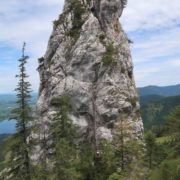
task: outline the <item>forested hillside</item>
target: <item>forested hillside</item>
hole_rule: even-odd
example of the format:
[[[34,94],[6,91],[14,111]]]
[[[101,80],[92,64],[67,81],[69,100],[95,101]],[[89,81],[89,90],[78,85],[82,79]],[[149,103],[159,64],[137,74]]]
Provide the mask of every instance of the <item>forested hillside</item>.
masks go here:
[[[142,107],[148,103],[153,102],[157,102],[162,99],[164,98],[164,96],[153,94],[151,95],[140,96],[140,103],[141,107]]]
[[[152,128],[152,129],[145,133],[145,136],[146,146],[149,158],[150,170],[151,168],[150,174],[148,179],[151,180],[179,180],[180,178],[180,171],[179,167],[180,163],[180,106],[175,106],[171,111],[166,113],[166,114],[168,114],[163,117],[167,120],[165,122],[157,132],[157,128]]]
[[[141,113],[145,129],[149,129],[154,126],[160,126],[164,125],[166,117],[176,106],[180,105],[180,96],[176,96],[168,97],[163,98],[162,96],[157,96],[157,95],[155,96],[149,96],[141,97],[141,101],[142,105],[141,109]]]
[[[141,106],[141,114],[145,130],[145,139],[146,143],[147,153],[150,159],[148,160],[150,169],[150,173],[148,177],[149,180],[165,180],[163,179],[172,180],[180,180],[180,172],[179,168],[180,158],[180,141],[179,137],[180,127],[180,95],[176,96],[170,96],[173,94],[179,94],[177,86],[172,86],[172,89],[166,88],[162,91],[156,91],[163,89],[154,88],[157,90],[155,91],[153,87],[144,88],[141,92],[140,100]],[[148,95],[143,94],[153,93]],[[173,91],[176,89],[178,91]],[[169,95],[169,97],[165,96]],[[152,94],[156,93],[158,94]]]

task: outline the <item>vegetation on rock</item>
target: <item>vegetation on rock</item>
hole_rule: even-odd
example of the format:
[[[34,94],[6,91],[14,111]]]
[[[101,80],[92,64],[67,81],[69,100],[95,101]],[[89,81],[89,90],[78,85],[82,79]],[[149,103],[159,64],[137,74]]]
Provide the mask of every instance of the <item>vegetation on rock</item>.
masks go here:
[[[180,96],[164,97],[160,97],[156,99],[157,96],[152,95],[149,97],[145,97],[143,96],[139,99],[141,99],[141,105],[142,103],[141,109],[141,113],[144,124],[145,129],[147,130],[151,128],[152,127],[161,133],[162,130],[163,132],[162,126],[165,124],[166,118],[171,111],[177,107],[180,103]]]
[[[61,24],[65,23],[65,19],[67,14],[70,13],[72,17],[72,27],[68,30],[66,31],[66,35],[71,37],[76,43],[76,41],[79,37],[82,25],[83,25],[85,21],[84,20],[83,16],[85,12],[85,8],[82,3],[78,0],[73,0],[69,1],[69,3],[68,10],[59,16],[59,19],[54,21],[54,23],[55,27],[56,27]]]
[[[115,57],[117,53],[117,51],[114,47],[112,43],[109,43],[106,47],[106,51],[103,55],[102,59],[103,65],[108,66],[115,66],[117,63],[115,59]]]

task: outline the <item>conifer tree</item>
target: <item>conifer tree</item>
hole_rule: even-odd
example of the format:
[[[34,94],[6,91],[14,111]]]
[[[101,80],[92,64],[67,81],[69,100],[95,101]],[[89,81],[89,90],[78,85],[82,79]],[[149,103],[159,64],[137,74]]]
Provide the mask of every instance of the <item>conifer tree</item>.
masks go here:
[[[77,144],[75,140],[77,137],[77,127],[73,124],[72,120],[68,117],[68,113],[69,113],[71,109],[70,98],[67,96],[62,96],[62,97],[55,99],[53,99],[51,103],[58,108],[58,110],[52,122],[52,124],[50,128],[50,132],[52,139],[52,153],[53,159],[55,163],[54,165],[53,172],[54,179],[68,180],[72,180],[81,179],[81,177],[80,173],[77,168],[78,168],[79,159],[78,155]]]
[[[141,145],[139,141],[138,143],[138,140],[133,139],[132,134],[132,127],[131,123],[127,122],[126,119],[128,118],[127,115],[122,112],[119,114],[118,123],[116,124],[113,143],[115,150],[115,159],[117,166],[118,173],[119,173],[122,175],[127,172],[131,171],[131,167],[133,163],[137,162],[138,158],[139,160]]]
[[[29,155],[30,149],[28,138],[30,134],[30,129],[32,117],[32,110],[29,104],[31,97],[30,93],[31,91],[30,86],[31,88],[31,86],[27,79],[28,77],[26,73],[26,69],[25,66],[29,57],[25,55],[25,46],[26,44],[24,42],[22,52],[22,56],[19,60],[20,65],[19,66],[19,74],[15,76],[19,79],[19,81],[17,87],[15,90],[17,93],[17,107],[13,109],[12,114],[14,120],[15,118],[16,122],[16,133],[11,137],[9,147],[9,152],[10,156],[7,163],[8,169],[9,179],[18,180],[25,180],[23,179],[30,180],[31,178],[31,170],[30,159]]]
[[[126,118],[124,114],[120,114],[119,118],[119,122],[116,127],[116,131],[114,141],[115,148],[116,150],[116,157],[118,157],[119,161],[119,165],[122,171],[126,170],[125,169],[125,161],[127,161],[127,155],[129,154],[128,152],[127,143],[127,139],[131,138],[130,137],[130,128],[131,128],[129,124],[128,125],[126,121],[125,121],[127,117]]]
[[[152,132],[153,131],[148,131],[145,136],[146,150],[146,155],[148,159],[149,167],[150,168],[152,168],[153,158],[155,147],[156,147],[155,136]]]

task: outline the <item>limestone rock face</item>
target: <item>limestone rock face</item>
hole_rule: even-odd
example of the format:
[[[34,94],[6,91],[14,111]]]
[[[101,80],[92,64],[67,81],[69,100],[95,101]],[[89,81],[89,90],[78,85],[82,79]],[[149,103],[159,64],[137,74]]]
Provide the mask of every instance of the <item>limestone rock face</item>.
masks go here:
[[[98,0],[94,1],[93,7],[95,12],[96,13],[94,13],[99,20],[102,26],[107,26],[113,22],[119,20],[117,19],[121,16],[123,9],[124,4],[122,0]]]
[[[121,27],[119,20],[126,2],[122,0],[66,0],[63,12],[60,16],[58,20],[54,22],[54,26],[52,34],[49,40],[48,46],[45,56],[39,59],[40,88],[39,93],[39,98],[37,103],[36,122],[39,128],[37,133],[33,135],[36,138],[41,138],[48,137],[48,128],[57,109],[51,103],[52,99],[64,96],[69,96],[71,101],[72,109],[69,115],[73,122],[79,126],[83,137],[92,140],[96,134],[96,139],[104,138],[110,140],[113,138],[115,128],[121,119],[121,114],[125,115],[125,120],[131,127],[131,133],[133,138],[138,139],[142,139],[143,126],[139,111],[138,95],[135,85],[133,74],[133,67],[128,39]],[[33,158],[35,159],[39,158],[37,152]],[[36,151],[40,152],[41,150],[38,146]]]

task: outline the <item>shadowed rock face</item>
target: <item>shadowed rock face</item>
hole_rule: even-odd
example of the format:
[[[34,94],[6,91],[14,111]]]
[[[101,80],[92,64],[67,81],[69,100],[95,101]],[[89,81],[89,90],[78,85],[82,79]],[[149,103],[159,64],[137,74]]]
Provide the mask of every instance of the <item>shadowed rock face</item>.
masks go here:
[[[95,0],[94,3],[95,13],[97,16],[103,27],[104,26],[108,26],[108,24],[110,24],[114,21],[118,21],[118,20],[122,13],[123,9],[123,4],[121,0]]]
[[[39,72],[41,82],[36,114],[37,118],[34,124],[38,127],[38,131],[33,134],[34,138],[40,140],[48,139],[49,133],[49,127],[53,117],[57,110],[51,103],[52,99],[68,95],[73,109],[69,112],[69,116],[75,124],[78,124],[83,138],[93,142],[95,138],[98,141],[103,138],[110,140],[112,139],[116,127],[122,120],[127,122],[131,136],[135,139],[142,139],[143,126],[139,111],[138,94],[136,90],[133,74],[133,67],[129,45],[127,36],[122,29],[118,19],[122,13],[124,5],[121,0],[96,0],[92,1],[88,0],[66,0],[64,10],[60,18],[55,23],[48,45],[47,50],[43,58],[39,58]],[[43,148],[40,144],[35,149],[32,158],[36,161],[40,158]]]

